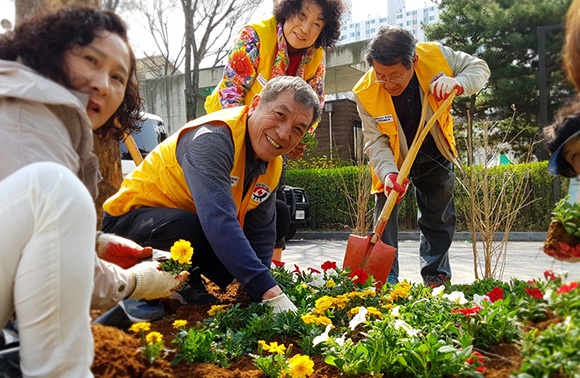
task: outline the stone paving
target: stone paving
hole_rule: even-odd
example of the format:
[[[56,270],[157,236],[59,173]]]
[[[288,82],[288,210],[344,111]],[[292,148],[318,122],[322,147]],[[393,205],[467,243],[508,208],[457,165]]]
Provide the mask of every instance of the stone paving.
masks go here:
[[[580,263],[567,263],[556,260],[544,254],[541,250],[544,241],[509,241],[507,247],[503,271],[502,280],[507,281],[511,278],[525,280],[543,277],[543,271],[548,270],[561,270],[569,272],[569,280],[580,281]],[[288,265],[296,264],[302,269],[310,267],[318,268],[327,260],[336,261],[341,267],[346,249],[347,240],[332,240],[292,239],[286,243],[286,248],[283,254],[283,261]],[[465,240],[457,240],[452,243],[450,250],[450,259],[453,276],[452,283],[470,283],[475,280],[472,243]],[[407,280],[411,282],[422,282],[419,270],[419,242],[415,240],[399,241],[399,250],[400,280]],[[477,245],[480,251],[482,249],[481,245]],[[501,267],[496,269],[499,273]],[[479,277],[484,276],[481,272]]]

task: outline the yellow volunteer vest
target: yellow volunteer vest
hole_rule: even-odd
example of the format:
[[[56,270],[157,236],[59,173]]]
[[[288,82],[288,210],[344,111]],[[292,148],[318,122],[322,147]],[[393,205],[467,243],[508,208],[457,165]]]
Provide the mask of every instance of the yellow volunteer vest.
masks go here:
[[[249,105],[255,95],[260,93],[265,85],[272,77],[272,72],[273,64],[277,54],[277,23],[275,17],[272,17],[254,24],[248,25],[256,31],[260,40],[260,62],[257,71],[257,76],[252,84],[250,89],[246,94],[244,100],[244,105]],[[324,57],[324,48],[316,48],[311,61],[305,65],[303,79],[307,81],[313,78],[318,68],[323,61]],[[223,78],[213,91],[211,95],[207,97],[204,106],[207,113],[210,113],[222,109],[219,97],[219,91],[226,87]]]
[[[364,108],[375,120],[380,131],[388,136],[397,166],[401,167],[403,160],[400,147],[400,139],[398,134],[399,122],[391,96],[380,84],[372,82],[377,79],[375,72],[372,68],[354,85],[353,92],[361,102]],[[417,43],[416,52],[419,58],[415,71],[420,85],[424,93],[428,91],[432,78],[441,72],[453,78],[453,73],[443,54],[436,43]],[[447,141],[454,156],[457,156],[456,147],[453,131],[453,120],[448,112],[444,112],[439,118],[437,123]],[[372,194],[383,192],[383,184],[373,172]],[[429,103],[434,113],[444,101],[435,101],[433,96],[429,96]]]
[[[182,128],[160,144],[146,157],[144,161],[123,180],[120,190],[106,201],[103,206],[104,210],[111,215],[119,216],[141,207],[160,207],[181,209],[196,212],[195,204],[187,185],[182,169],[178,162],[175,154],[178,140],[186,131],[204,124],[217,122],[226,124],[231,128],[234,144],[234,165],[230,173],[232,185],[233,198],[236,204],[238,220],[243,228],[243,221],[247,212],[253,209],[263,202],[274,192],[280,178],[282,167],[282,158],[278,157],[269,163],[266,173],[256,178],[244,197],[243,195],[246,148],[246,136],[247,106],[230,108],[201,117],[186,124]]]

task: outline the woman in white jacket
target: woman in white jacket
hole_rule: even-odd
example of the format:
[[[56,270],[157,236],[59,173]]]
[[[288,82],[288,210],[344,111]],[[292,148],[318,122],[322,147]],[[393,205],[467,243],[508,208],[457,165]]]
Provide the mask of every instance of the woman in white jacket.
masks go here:
[[[19,322],[21,369],[24,376],[63,377],[92,377],[93,342],[89,314],[90,306],[105,309],[126,297],[151,299],[167,296],[186,279],[186,273],[177,277],[157,270],[157,262],[144,262],[125,270],[98,258],[95,252],[96,216],[93,200],[96,196],[99,176],[97,157],[93,154],[93,130],[113,133],[118,137],[135,127],[141,105],[135,73],[135,59],[127,40],[126,27],[120,18],[111,12],[79,7],[68,8],[19,24],[14,31],[0,35],[0,208],[0,328],[15,314]],[[106,256],[111,245],[127,244],[125,251],[143,255],[143,248],[121,239],[106,244],[101,239],[96,243],[101,256]],[[103,239],[109,242],[114,236]]]

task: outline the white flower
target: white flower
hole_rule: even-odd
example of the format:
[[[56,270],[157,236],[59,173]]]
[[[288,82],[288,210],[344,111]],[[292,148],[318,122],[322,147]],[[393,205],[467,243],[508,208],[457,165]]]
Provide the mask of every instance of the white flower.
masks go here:
[[[309,284],[310,286],[318,288],[321,287],[323,287],[326,283],[322,275],[318,274],[312,276],[312,280]]]
[[[445,285],[441,285],[441,286],[436,287],[432,289],[432,296],[435,297],[440,297],[442,296],[445,289]]]
[[[551,289],[546,289],[544,296],[543,295],[543,300],[544,300],[550,305],[552,305],[554,303],[552,298],[553,290]]]
[[[400,316],[400,306],[398,305],[391,309],[391,315],[396,318],[399,318]]]
[[[366,307],[361,306],[359,309],[358,313],[350,320],[349,325],[350,329],[353,330],[357,327],[356,326],[366,321],[366,315],[368,311]]]
[[[313,346],[315,346],[321,343],[326,342],[329,340],[329,332],[333,327],[333,325],[332,324],[328,324],[326,327],[324,332],[318,336],[316,336],[313,340]]]
[[[408,336],[413,337],[417,336],[418,335],[420,331],[411,327],[408,323],[403,320],[399,319],[396,319],[394,323],[394,328],[398,330],[399,329],[404,329]]]
[[[455,291],[450,294],[444,294],[443,297],[453,303],[461,305],[466,303],[468,302],[463,292],[457,291]]]
[[[481,306],[484,301],[486,301],[490,302],[490,298],[486,295],[482,295],[474,294],[474,297],[473,302],[478,305]]]
[[[330,269],[326,271],[325,270],[326,275],[328,275],[330,277],[335,277],[339,276],[339,274],[336,269]]]
[[[339,346],[343,346],[346,340],[346,333],[344,333],[340,338],[336,338],[335,341]]]

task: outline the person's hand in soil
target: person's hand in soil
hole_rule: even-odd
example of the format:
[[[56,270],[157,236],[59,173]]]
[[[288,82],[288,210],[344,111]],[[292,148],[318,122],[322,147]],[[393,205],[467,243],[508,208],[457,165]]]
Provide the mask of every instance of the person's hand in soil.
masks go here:
[[[297,307],[294,304],[286,295],[279,286],[274,286],[274,287],[265,292],[262,298],[262,304],[271,306],[273,309],[273,313],[279,313],[288,311],[295,312],[297,311]]]
[[[158,262],[149,261],[140,263],[126,270],[134,277],[134,288],[132,292],[128,297],[134,299],[141,299],[150,300],[168,297],[185,283],[189,277],[189,272],[183,271],[177,275],[173,273],[166,272],[161,270]]]
[[[153,250],[151,247],[143,247],[132,241],[114,234],[98,232],[96,240],[96,250],[98,257],[104,260],[115,264],[125,269],[129,268],[140,262],[141,260],[152,256]]]

